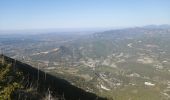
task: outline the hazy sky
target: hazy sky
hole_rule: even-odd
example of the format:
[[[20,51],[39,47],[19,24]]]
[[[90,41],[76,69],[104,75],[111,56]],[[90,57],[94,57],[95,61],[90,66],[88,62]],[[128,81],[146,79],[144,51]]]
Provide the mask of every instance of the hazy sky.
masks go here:
[[[0,0],[0,30],[23,29],[44,29],[53,28],[91,28],[96,27],[94,28],[101,27],[120,27],[137,26],[153,24],[170,24],[170,0]]]

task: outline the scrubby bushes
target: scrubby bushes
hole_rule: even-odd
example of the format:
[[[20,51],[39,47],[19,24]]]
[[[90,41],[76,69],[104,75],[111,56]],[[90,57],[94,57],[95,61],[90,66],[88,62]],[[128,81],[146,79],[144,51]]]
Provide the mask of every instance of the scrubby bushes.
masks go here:
[[[21,72],[14,72],[13,68],[12,70],[12,65],[10,64],[8,64],[3,61],[2,60],[1,58],[0,67],[0,100],[11,100],[11,94],[17,89],[22,88],[22,86],[19,82],[20,78],[21,80],[22,74]]]

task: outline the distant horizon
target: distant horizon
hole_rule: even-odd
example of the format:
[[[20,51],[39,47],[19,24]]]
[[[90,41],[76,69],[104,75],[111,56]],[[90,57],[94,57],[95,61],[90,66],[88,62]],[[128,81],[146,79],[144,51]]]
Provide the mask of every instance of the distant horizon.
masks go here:
[[[0,34],[8,33],[11,34],[11,33],[13,34],[18,33],[16,34],[20,33],[18,34],[23,33],[21,34],[29,33],[36,34],[40,33],[55,32],[67,32],[65,33],[70,32],[98,32],[112,30],[122,29],[135,28],[140,28],[152,26],[151,27],[153,26],[154,27],[166,26],[170,27],[170,24],[162,24],[158,25],[154,24],[149,24],[147,25],[137,26],[121,27],[120,26],[114,27],[100,27],[96,28],[98,27],[84,28],[53,28],[37,29],[27,29],[23,30],[25,29],[11,30],[0,30]]]

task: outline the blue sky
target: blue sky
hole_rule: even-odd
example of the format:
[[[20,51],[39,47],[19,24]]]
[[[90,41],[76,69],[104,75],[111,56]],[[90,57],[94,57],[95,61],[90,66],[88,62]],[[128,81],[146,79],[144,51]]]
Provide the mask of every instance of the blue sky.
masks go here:
[[[170,0],[0,0],[0,30],[15,30],[34,29],[67,28],[97,28],[118,27],[127,27],[140,26],[154,24],[170,24]]]

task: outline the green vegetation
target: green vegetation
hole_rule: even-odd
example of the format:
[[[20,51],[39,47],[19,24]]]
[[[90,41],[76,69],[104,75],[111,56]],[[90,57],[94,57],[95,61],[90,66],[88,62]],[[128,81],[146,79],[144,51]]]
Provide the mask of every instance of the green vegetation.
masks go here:
[[[18,71],[15,72],[14,69],[13,69],[11,64],[6,64],[8,63],[2,62],[0,62],[0,100],[11,100],[11,96],[14,92],[16,89],[19,89],[23,88],[22,83],[21,85],[20,81],[22,77],[22,73]],[[2,59],[0,60],[2,61]]]

